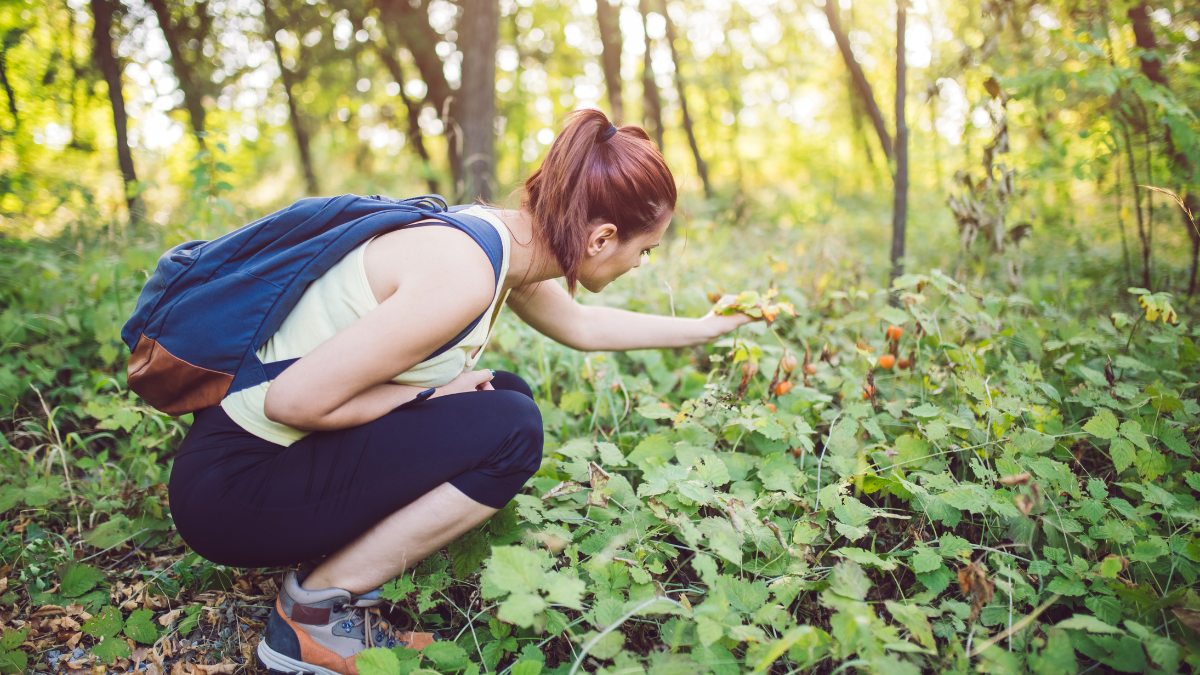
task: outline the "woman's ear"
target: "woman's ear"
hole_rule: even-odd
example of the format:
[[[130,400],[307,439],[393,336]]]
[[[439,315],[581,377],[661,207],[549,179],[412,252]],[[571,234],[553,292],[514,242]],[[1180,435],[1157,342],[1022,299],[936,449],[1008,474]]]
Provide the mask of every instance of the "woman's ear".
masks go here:
[[[617,245],[617,229],[613,223],[603,223],[594,227],[589,236],[586,252],[588,256],[595,256],[600,254],[607,249]]]

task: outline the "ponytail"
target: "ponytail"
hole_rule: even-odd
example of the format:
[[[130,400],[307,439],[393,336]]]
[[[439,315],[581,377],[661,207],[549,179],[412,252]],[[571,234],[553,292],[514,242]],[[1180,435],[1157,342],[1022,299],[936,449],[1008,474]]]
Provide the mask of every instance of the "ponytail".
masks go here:
[[[569,292],[574,293],[589,234],[594,225],[607,222],[616,225],[619,240],[624,241],[651,230],[676,208],[677,192],[673,177],[660,152],[643,129],[635,126],[613,127],[603,112],[592,109],[582,109],[571,113],[540,167],[526,179],[522,206],[531,213],[536,235],[547,244],[565,275]]]

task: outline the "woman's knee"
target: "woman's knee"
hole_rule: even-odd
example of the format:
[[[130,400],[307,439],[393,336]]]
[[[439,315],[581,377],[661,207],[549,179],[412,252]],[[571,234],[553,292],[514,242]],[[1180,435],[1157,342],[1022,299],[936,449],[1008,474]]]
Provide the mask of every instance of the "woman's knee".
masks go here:
[[[530,397],[509,390],[499,392],[504,410],[503,418],[509,433],[510,452],[517,456],[517,463],[528,467],[533,466],[532,471],[536,471],[541,461],[544,438],[542,420],[539,408]]]
[[[497,370],[492,380],[491,384],[496,390],[505,391],[512,391],[522,394],[532,400],[533,394],[530,386],[520,377],[512,372]]]

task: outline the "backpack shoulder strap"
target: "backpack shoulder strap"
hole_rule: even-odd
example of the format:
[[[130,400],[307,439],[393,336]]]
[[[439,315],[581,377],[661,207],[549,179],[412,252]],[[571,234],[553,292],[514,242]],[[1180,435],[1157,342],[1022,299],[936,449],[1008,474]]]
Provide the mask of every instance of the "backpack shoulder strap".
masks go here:
[[[481,218],[463,213],[442,212],[433,216],[445,224],[460,230],[467,234],[480,246],[488,257],[494,272],[494,279],[497,289],[502,282],[500,276],[503,265],[503,242],[495,227]],[[447,343],[427,357],[425,361],[432,359],[453,348],[470,334],[485,317],[489,310],[485,311]],[[416,227],[441,224],[424,222],[413,226]]]
[[[428,213],[428,217],[443,222],[431,222],[427,220],[407,227],[442,226],[449,226],[464,232],[480,246],[488,257],[493,269],[495,282],[497,286],[502,282],[500,278],[504,255],[503,242],[499,234],[491,224],[478,217],[463,213],[442,212]],[[486,310],[448,342],[424,359],[428,361],[450,350],[469,335],[488,314]],[[273,380],[299,359],[289,359],[269,363],[261,364],[267,381]]]

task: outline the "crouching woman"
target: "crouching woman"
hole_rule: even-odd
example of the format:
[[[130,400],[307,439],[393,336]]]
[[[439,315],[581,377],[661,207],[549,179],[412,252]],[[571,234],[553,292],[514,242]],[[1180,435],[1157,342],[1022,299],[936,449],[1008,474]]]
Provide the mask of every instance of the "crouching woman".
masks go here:
[[[352,674],[356,654],[369,647],[425,646],[433,635],[398,631],[379,615],[379,587],[503,508],[540,466],[543,441],[541,419],[527,384],[515,374],[473,369],[503,303],[536,330],[567,346],[589,352],[678,347],[708,343],[749,320],[745,315],[672,318],[576,304],[570,294],[578,284],[595,293],[636,266],[658,245],[671,220],[677,197],[674,179],[657,148],[639,127],[614,128],[600,111],[584,110],[571,115],[540,168],[527,178],[520,210],[467,209],[494,230],[500,246],[492,257],[469,235],[440,221],[428,221],[376,237],[352,251],[308,287],[278,331],[260,351],[262,362],[300,359],[272,381],[231,394],[216,406],[199,411],[174,463],[170,487],[171,507],[181,536],[196,552],[217,563],[248,567],[316,564],[287,575],[257,654],[264,667],[281,673]]]

